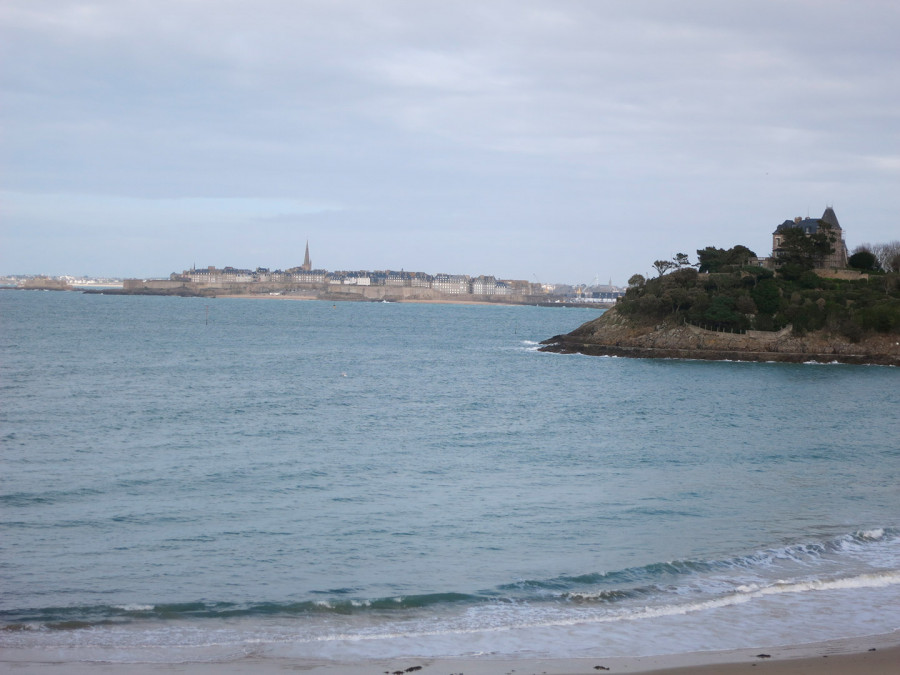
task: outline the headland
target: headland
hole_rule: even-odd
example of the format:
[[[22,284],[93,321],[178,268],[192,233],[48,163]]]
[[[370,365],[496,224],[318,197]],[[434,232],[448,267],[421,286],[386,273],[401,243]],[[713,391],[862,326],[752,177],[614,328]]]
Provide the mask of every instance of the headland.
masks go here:
[[[677,254],[673,261],[655,261],[658,276],[649,280],[638,274],[629,279],[629,288],[610,311],[572,331],[543,341],[542,351],[645,358],[678,358],[712,360],[845,363],[900,366],[900,273],[889,266],[889,270],[816,267],[817,257],[759,259],[747,247],[737,246],[726,251],[710,247],[698,251],[699,263],[691,264],[685,254]]]
[[[642,358],[660,358],[804,363],[809,362],[900,366],[900,335],[872,333],[853,342],[832,331],[818,330],[796,335],[790,325],[779,331],[753,331],[733,332],[710,330],[672,319],[649,325],[631,321],[614,307],[597,319],[586,323],[570,333],[556,336],[542,342],[541,352],[578,353],[589,355]]]

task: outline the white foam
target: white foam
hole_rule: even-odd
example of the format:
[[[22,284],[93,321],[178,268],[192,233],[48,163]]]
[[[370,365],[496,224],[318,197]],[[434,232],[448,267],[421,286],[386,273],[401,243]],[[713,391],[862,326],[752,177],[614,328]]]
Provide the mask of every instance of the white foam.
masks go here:
[[[509,656],[641,655],[650,645],[658,653],[735,648],[749,644],[777,644],[781,641],[798,642],[887,632],[897,627],[895,607],[900,600],[900,568],[845,577],[746,583],[712,597],[707,593],[685,602],[657,600],[658,604],[612,603],[590,606],[561,603],[486,603],[458,612],[450,608],[412,614],[403,619],[386,621],[384,616],[365,613],[355,615],[314,617],[296,621],[285,617],[251,618],[208,623],[178,622],[163,627],[155,622],[96,628],[86,631],[45,631],[38,640],[19,634],[7,636],[9,647],[51,647],[66,660],[132,662],[226,659],[252,652],[261,657],[290,657],[346,660],[408,656],[462,656],[478,651]]]
[[[631,621],[689,614],[747,603],[762,597],[785,594],[798,594],[817,591],[882,588],[900,584],[900,569],[895,571],[857,575],[853,577],[825,580],[819,579],[796,582],[777,581],[769,585],[753,584],[744,584],[736,587],[733,592],[719,597],[695,602],[650,606],[589,616],[585,615],[573,615],[568,618],[561,618],[540,623],[524,624],[534,626],[552,626],[573,625],[587,622],[594,623],[609,623],[621,621]],[[596,598],[603,597],[597,593]]]
[[[854,577],[830,580],[813,580],[801,582],[781,582],[758,591],[761,595],[768,595],[776,593],[796,593],[801,592],[846,589],[879,588],[900,584],[900,570],[886,572],[865,574]]]

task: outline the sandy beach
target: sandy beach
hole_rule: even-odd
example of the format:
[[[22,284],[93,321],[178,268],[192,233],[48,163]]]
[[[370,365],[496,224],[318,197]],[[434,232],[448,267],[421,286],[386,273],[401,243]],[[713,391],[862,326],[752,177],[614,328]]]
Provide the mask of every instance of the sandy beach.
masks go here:
[[[889,634],[800,645],[626,658],[514,659],[493,658],[433,659],[412,658],[401,660],[344,663],[265,658],[254,656],[223,662],[145,663],[74,662],[55,660],[51,650],[42,658],[30,650],[28,654],[9,649],[0,659],[0,672],[34,675],[85,675],[93,673],[113,673],[125,675],[159,675],[177,673],[188,675],[235,675],[249,673],[270,674],[302,671],[311,675],[395,675],[418,672],[424,675],[584,675],[597,672],[672,675],[695,673],[701,675],[729,675],[749,672],[776,675],[847,675],[896,675],[900,670],[900,631]]]

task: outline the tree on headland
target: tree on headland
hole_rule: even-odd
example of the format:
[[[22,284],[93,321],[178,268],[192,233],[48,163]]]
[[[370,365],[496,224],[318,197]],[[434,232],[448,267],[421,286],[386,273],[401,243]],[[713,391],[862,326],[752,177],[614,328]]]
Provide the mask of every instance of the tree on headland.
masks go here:
[[[678,265],[674,262],[670,260],[656,260],[653,264],[654,268],[657,272],[658,277],[661,277],[669,271],[676,268]]]
[[[775,249],[776,261],[779,267],[788,267],[803,271],[812,269],[822,264],[825,258],[834,253],[837,237],[831,226],[821,222],[816,232],[808,234],[800,227],[791,227],[780,230],[781,238],[781,244]]]
[[[727,250],[713,247],[707,247],[697,251],[699,271],[710,273],[725,272],[748,264],[749,260],[756,257],[755,253],[744,245],[737,245]]]
[[[781,309],[782,305],[782,299],[780,287],[772,277],[766,279],[762,279],[750,292],[759,312],[764,314],[773,315]]]
[[[689,256],[687,254],[678,252],[674,257],[673,260],[678,268],[688,267],[692,266],[689,260]]]
[[[879,271],[880,268],[876,257],[871,251],[865,250],[859,250],[851,255],[848,259],[848,265],[850,268],[866,272],[873,271]]]
[[[625,294],[616,305],[617,313],[639,324],[658,325],[662,322],[678,325],[686,323],[707,329],[738,332],[746,330],[775,331],[791,326],[796,336],[819,330],[855,342],[872,333],[900,333],[900,273],[872,274],[862,279],[840,279],[821,277],[802,265],[814,265],[816,256],[824,255],[830,247],[820,242],[818,247],[804,248],[796,255],[805,255],[804,259],[789,256],[775,271],[749,263],[755,254],[745,246],[722,249],[708,247],[698,251],[700,270],[668,260],[653,263],[659,275],[646,280],[642,275],[634,275]],[[872,262],[869,256],[853,259]]]
[[[679,252],[675,254],[671,260],[658,260],[654,261],[653,266],[657,272],[658,278],[673,270],[679,270],[695,266],[691,263],[688,254]]]

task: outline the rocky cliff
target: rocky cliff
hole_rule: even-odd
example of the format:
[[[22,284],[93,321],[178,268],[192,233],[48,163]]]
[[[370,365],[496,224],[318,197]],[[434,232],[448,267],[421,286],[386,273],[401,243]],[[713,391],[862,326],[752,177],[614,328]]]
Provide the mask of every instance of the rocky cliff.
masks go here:
[[[542,351],[645,358],[680,358],[720,360],[844,363],[900,366],[900,334],[877,334],[853,343],[823,331],[812,332],[802,336],[793,335],[789,327],[779,332],[749,331],[741,334],[709,331],[687,324],[664,323],[653,325],[643,325],[626,319],[613,308],[600,317],[565,335],[559,335],[543,342]]]

